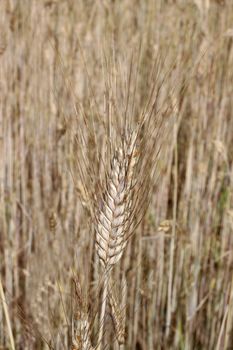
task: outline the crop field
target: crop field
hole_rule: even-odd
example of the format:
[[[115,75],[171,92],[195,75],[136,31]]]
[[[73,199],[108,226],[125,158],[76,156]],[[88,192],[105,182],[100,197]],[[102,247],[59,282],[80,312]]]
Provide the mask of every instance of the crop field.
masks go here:
[[[0,0],[0,350],[13,350],[227,350],[233,350],[233,0],[200,0]]]

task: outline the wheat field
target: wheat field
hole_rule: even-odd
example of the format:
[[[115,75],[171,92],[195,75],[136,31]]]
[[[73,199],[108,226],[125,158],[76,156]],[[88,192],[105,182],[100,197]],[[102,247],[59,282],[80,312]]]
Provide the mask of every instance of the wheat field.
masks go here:
[[[124,0],[120,1],[56,0],[0,0],[0,350],[41,350],[46,349],[95,350],[170,350],[229,350],[233,349],[233,64],[233,0]]]

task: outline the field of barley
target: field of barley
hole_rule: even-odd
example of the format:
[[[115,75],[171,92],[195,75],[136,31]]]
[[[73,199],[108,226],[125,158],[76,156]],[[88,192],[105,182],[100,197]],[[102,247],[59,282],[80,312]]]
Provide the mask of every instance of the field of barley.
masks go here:
[[[177,350],[233,350],[233,0],[95,0],[0,0],[0,350],[7,350]]]

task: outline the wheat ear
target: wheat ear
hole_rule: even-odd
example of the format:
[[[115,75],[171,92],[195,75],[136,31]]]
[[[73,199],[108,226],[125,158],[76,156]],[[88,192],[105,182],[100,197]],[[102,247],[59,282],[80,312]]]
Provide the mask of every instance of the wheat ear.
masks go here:
[[[125,343],[125,328],[126,306],[126,293],[127,295],[126,286],[126,281],[127,280],[123,279],[123,284],[121,292],[121,303],[116,296],[116,293],[114,293],[114,285],[110,280],[108,291],[109,302],[111,307],[111,314],[117,339],[119,346]]]
[[[94,350],[91,343],[91,339],[90,335],[91,329],[88,317],[87,309],[82,296],[81,287],[77,280],[74,280],[75,285],[75,289],[76,299],[78,303],[77,312],[76,310],[75,316],[72,323],[72,350]]]
[[[133,213],[131,211],[132,205],[134,178],[134,170],[137,163],[138,156],[136,148],[136,138],[137,134],[135,131],[128,140],[124,141],[122,147],[117,149],[112,159],[110,173],[107,179],[106,188],[102,195],[100,208],[99,208],[96,219],[96,247],[99,258],[104,267],[108,270],[120,260],[127,242],[127,231]]]
[[[99,258],[104,268],[104,283],[102,295],[102,299],[100,319],[100,327],[98,341],[98,350],[100,350],[103,336],[105,311],[108,293],[109,270],[120,260],[127,242],[127,233],[133,214],[132,210],[134,185],[134,171],[138,160],[137,147],[136,143],[138,134],[136,131],[122,142],[122,146],[117,149],[112,160],[109,174],[107,178],[106,188],[103,192],[101,200],[101,205],[97,213],[96,220],[96,247]]]

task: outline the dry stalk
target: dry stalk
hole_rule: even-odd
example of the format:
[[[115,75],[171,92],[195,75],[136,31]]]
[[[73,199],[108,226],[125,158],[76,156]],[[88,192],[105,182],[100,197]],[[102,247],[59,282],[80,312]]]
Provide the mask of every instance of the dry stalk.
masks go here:
[[[7,304],[3,288],[1,280],[1,277],[0,279],[0,299],[2,303],[5,316],[6,320],[7,327],[9,336],[11,350],[15,350],[15,346],[13,334],[10,319]]]

